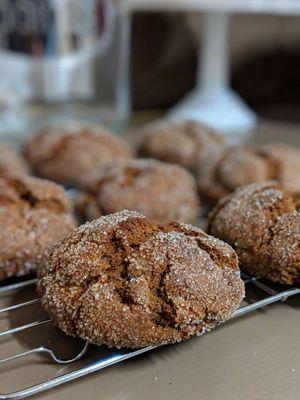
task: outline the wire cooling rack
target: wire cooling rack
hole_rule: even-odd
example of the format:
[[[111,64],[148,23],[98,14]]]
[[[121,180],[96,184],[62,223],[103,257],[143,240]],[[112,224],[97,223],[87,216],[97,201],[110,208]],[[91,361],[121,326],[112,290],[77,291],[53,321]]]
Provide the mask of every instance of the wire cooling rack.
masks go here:
[[[96,348],[83,341],[68,338],[54,328],[49,318],[41,309],[40,302],[35,293],[36,279],[29,279],[14,283],[0,287],[0,322],[5,323],[5,329],[0,328],[0,374],[14,374],[16,369],[39,365],[45,364],[51,367],[52,378],[38,377],[39,382],[30,386],[12,390],[9,394],[0,394],[0,400],[25,398],[50,389],[131,358],[155,349],[152,346],[136,350],[116,350],[104,348]],[[231,319],[239,317],[279,301],[286,301],[289,297],[300,294],[300,288],[285,288],[272,286],[258,279],[243,274],[246,290],[246,298],[240,308],[236,310]],[[61,356],[61,348],[72,352],[72,354]],[[27,349],[16,352],[15,348]],[[48,357],[48,364],[43,357]],[[24,317],[28,320],[23,324]],[[19,342],[17,347],[14,342]],[[0,386],[0,392],[4,390]],[[13,376],[10,380],[14,381]],[[3,381],[1,377],[1,385]]]

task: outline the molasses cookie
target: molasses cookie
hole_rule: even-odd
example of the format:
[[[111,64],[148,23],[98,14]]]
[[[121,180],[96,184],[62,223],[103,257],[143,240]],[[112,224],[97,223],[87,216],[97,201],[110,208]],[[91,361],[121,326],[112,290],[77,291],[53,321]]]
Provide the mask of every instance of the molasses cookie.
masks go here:
[[[167,162],[178,164],[193,171],[197,168],[198,160],[208,154],[217,151],[224,146],[225,142],[224,138],[207,126],[192,121],[184,122],[158,121],[147,126],[142,129],[138,145],[138,153],[140,157],[146,157],[155,158]]]
[[[68,234],[75,226],[75,222],[71,214],[72,208],[66,193],[60,186],[51,182],[31,177],[19,177],[0,178],[0,280],[7,277],[23,275],[31,271],[36,269],[39,262],[45,250]]]
[[[85,181],[85,176],[95,169],[112,160],[127,159],[131,157],[131,152],[128,146],[118,137],[108,132],[105,128],[96,125],[75,123],[70,125],[46,127],[40,130],[29,139],[26,145],[25,154],[35,173],[40,176],[46,178],[69,185],[77,185]]]
[[[251,184],[238,189],[233,194],[221,199],[209,217],[208,232],[232,245],[238,254],[240,262],[243,268],[253,275],[284,284],[296,284],[300,282],[300,214],[292,197],[280,188],[277,183],[272,181],[260,184]]]
[[[263,146],[256,148],[237,146],[233,146],[225,148],[220,151],[205,156],[199,159],[198,168],[198,178],[199,190],[202,198],[209,203],[215,204],[219,199],[235,190],[237,188],[246,184],[263,182],[269,180],[277,180],[284,189],[296,196],[300,194],[300,150],[283,144],[276,143]]]
[[[0,177],[12,175],[24,175],[29,173],[29,168],[25,160],[15,151],[4,143],[0,143]]]
[[[199,204],[196,181],[188,171],[179,166],[160,162],[156,160],[146,159],[138,159],[111,163],[96,171],[86,181],[85,190],[81,191],[77,201],[79,213],[88,219],[93,219],[103,215],[109,214],[126,209],[139,211],[152,220],[161,223],[169,222],[173,220],[188,222],[195,220],[199,213]]]
[[[139,213],[131,211],[123,211],[85,224],[75,230],[65,239],[53,247],[44,260],[43,268],[39,270],[38,290],[43,306],[49,313],[54,323],[68,335],[77,336],[96,345],[137,348],[145,346],[172,343],[187,339],[193,335],[200,335],[229,318],[241,301],[244,293],[244,284],[240,277],[237,256],[230,246],[206,234],[199,229],[185,224],[175,223],[160,226],[151,222]]]

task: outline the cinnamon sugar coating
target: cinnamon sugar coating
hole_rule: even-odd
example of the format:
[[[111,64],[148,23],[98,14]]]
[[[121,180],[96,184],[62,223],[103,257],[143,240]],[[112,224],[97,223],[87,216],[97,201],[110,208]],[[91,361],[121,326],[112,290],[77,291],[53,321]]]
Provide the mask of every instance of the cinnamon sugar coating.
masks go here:
[[[40,176],[46,178],[62,183],[76,186],[85,181],[85,176],[95,169],[112,160],[127,159],[132,157],[131,151],[125,142],[118,137],[110,133],[103,127],[97,125],[74,123],[60,126],[45,127],[29,138],[25,147],[25,154],[35,173]]]
[[[20,276],[36,269],[44,252],[52,245],[66,236],[75,226],[75,221],[71,213],[72,209],[71,204],[64,189],[55,183],[31,177],[19,177],[0,178],[0,241],[1,245],[0,252],[0,280],[12,276]]]
[[[214,204],[221,198],[225,196],[241,186],[252,183],[258,183],[270,180],[277,180],[285,190],[287,190],[295,196],[300,195],[300,150],[284,144],[278,143],[274,143],[254,148],[243,146],[232,146],[221,149],[217,152],[209,154],[199,159],[198,166],[198,183],[201,196],[208,202]]]
[[[277,183],[272,181],[261,184],[251,184],[238,189],[232,194],[220,200],[209,216],[208,232],[232,245],[238,254],[240,262],[243,268],[253,275],[268,279],[275,282],[292,285],[300,282],[300,214],[292,197],[286,192],[281,189]]]
[[[29,173],[29,167],[26,162],[15,150],[3,143],[0,143],[0,177],[12,175],[25,175]]]
[[[156,160],[146,159],[136,159],[138,160],[121,161],[108,164],[90,175],[85,184],[86,188],[79,195],[77,202],[79,213],[88,219],[94,219],[102,215],[110,214],[125,209],[138,211],[156,222],[163,223],[175,220],[186,222],[192,222],[199,215],[199,202],[196,182],[193,176],[186,170],[179,166],[160,162]]]
[[[44,261],[43,267],[39,272],[38,289],[43,306],[49,313],[55,324],[68,335],[77,336],[97,345],[136,348],[151,345],[159,345],[176,342],[187,339],[192,335],[201,335],[229,317],[239,304],[244,294],[244,285],[241,279],[236,255],[230,246],[206,234],[198,228],[178,223],[158,226],[135,211],[123,211],[85,224],[74,231],[65,239],[53,247]]]
[[[142,129],[138,147],[138,153],[140,157],[156,158],[162,161],[178,164],[193,171],[197,168],[198,160],[224,146],[225,142],[224,138],[207,126],[192,121],[184,122],[174,122],[161,120],[146,126]]]

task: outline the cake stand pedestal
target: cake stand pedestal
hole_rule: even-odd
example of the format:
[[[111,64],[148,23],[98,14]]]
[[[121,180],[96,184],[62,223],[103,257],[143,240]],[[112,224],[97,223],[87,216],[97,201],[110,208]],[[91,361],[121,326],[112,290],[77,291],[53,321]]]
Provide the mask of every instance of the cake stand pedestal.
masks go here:
[[[300,2],[292,0],[169,0],[120,0],[120,58],[118,80],[117,102],[123,122],[131,114],[130,69],[130,47],[131,15],[137,11],[167,11],[198,12],[203,14],[202,46],[199,52],[199,62],[196,87],[167,113],[167,117],[173,120],[184,120],[191,119],[205,123],[219,130],[225,134],[234,135],[235,139],[242,141],[246,138],[248,132],[257,125],[257,116],[231,88],[229,82],[230,68],[228,52],[230,16],[235,13],[283,15],[300,16]]]
[[[223,132],[232,134],[239,133],[240,135],[247,132],[255,127],[257,119],[254,113],[236,93],[230,88],[229,81],[228,37],[230,19],[230,15],[223,13],[206,13],[203,17],[203,23],[202,46],[200,50],[199,62],[197,78],[197,84],[194,90],[168,112],[168,118],[175,120],[183,120],[190,119],[202,122]]]

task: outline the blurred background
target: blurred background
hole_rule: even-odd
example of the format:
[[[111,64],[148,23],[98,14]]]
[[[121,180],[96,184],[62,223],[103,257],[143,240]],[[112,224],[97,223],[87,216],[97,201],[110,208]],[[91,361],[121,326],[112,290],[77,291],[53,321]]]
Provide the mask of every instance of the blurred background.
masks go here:
[[[259,129],[261,121],[280,121],[296,129],[300,118],[300,26],[299,22],[300,6],[298,1],[279,0],[209,1],[166,0],[149,2],[137,0],[0,0],[0,103],[1,133],[15,139],[47,122],[69,119],[86,119],[104,123],[116,130],[122,130],[133,122],[138,123],[163,115],[176,119],[192,118],[202,120],[227,134],[233,133],[241,142],[252,130]],[[184,97],[192,92],[193,97]]]

